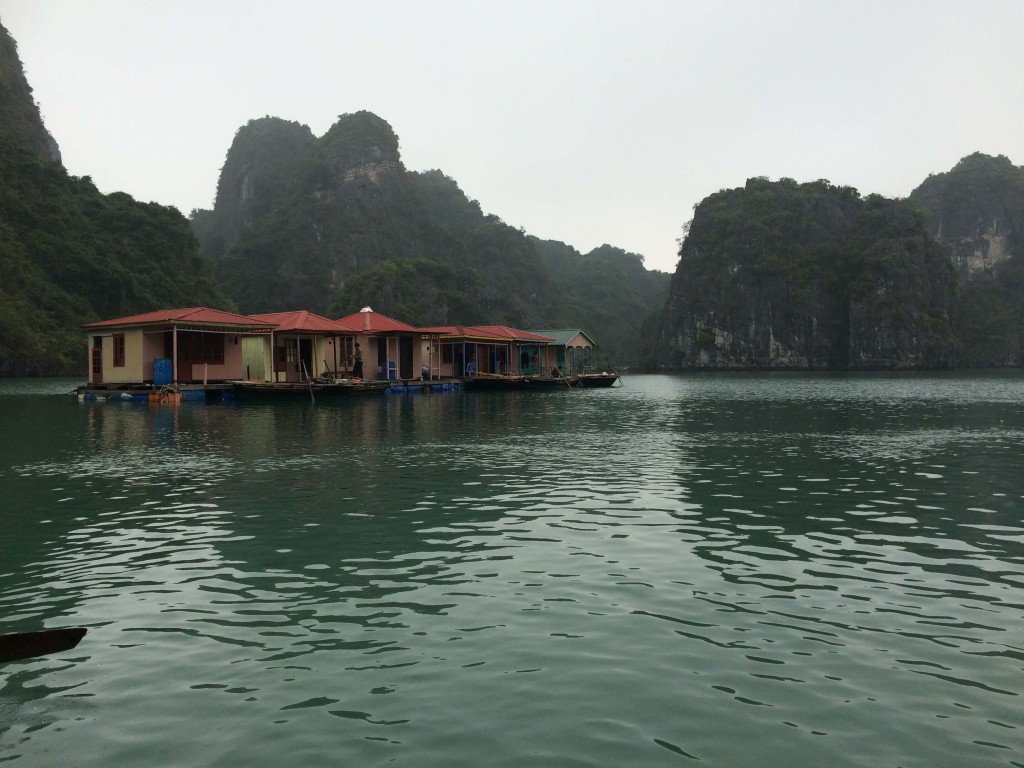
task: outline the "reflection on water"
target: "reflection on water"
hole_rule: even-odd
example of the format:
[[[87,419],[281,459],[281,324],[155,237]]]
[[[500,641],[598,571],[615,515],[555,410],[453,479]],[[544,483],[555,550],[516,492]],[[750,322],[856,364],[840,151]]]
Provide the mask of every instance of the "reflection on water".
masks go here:
[[[688,759],[719,765],[1020,765],[1024,743],[1019,715],[1024,684],[1024,482],[1024,383],[1017,372],[987,375],[733,375],[628,377],[623,389],[382,397],[333,402],[148,408],[130,403],[83,404],[27,386],[0,388],[0,495],[0,632],[81,623],[91,632],[75,652],[0,667],[0,759],[17,763],[253,765],[305,764],[510,765],[665,765]]]

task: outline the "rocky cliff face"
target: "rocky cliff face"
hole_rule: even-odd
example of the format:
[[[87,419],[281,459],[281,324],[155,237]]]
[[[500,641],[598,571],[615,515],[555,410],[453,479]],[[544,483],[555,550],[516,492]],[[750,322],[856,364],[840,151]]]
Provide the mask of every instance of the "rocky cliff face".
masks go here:
[[[683,244],[656,342],[646,355],[649,365],[687,368],[842,369],[943,367],[952,364],[956,351],[947,317],[954,287],[947,255],[926,231],[922,216],[903,203],[873,196],[864,199],[852,188],[837,188],[823,181],[800,185],[791,180],[751,179],[744,188],[718,192],[699,204]]]
[[[237,131],[221,172],[214,209],[201,236],[204,248],[212,258],[219,258],[236,245],[243,233],[250,232],[270,213],[276,201],[285,193],[294,175],[299,159],[308,153],[314,142],[314,137],[308,126],[271,117],[251,121]]]
[[[910,194],[910,199],[926,213],[931,234],[948,242],[963,283],[997,279],[1000,269],[1014,257],[1024,253],[1024,168],[1015,167],[1005,156],[994,157],[976,153],[962,159],[950,172],[932,175]]]
[[[329,316],[343,315],[369,303],[378,311],[400,314],[420,323],[502,322],[526,328],[541,321],[538,309],[547,296],[547,284],[535,250],[522,233],[481,212],[452,181],[438,172],[418,174],[407,171],[400,158],[398,137],[387,122],[368,111],[344,115],[321,137],[313,138],[305,127],[273,118],[254,121],[239,131],[224,164],[214,211],[193,211],[192,223],[205,251],[219,259],[219,275],[242,310],[252,312],[304,307]]]
[[[962,363],[969,366],[992,367],[1018,366],[1024,362],[1024,168],[1013,166],[1008,158],[976,153],[962,159],[950,172],[932,175],[910,194],[910,201],[924,210],[931,233],[947,245],[957,269],[960,285],[959,296],[955,306],[954,321],[960,341]]]
[[[0,25],[0,143],[5,155],[15,151],[25,152],[42,161],[61,165],[61,157],[57,143],[44,126],[30,87],[25,77],[22,64],[18,56],[16,43],[5,28]]]

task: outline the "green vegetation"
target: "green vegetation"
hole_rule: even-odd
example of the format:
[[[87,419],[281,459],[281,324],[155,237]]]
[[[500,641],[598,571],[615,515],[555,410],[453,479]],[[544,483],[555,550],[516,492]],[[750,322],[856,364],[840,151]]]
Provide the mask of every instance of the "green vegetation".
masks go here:
[[[141,204],[124,194],[101,195],[89,179],[70,177],[59,163],[59,153],[43,127],[16,55],[13,40],[0,27],[0,58],[6,63],[0,83],[0,172],[5,182],[0,187],[0,375],[81,374],[86,370],[86,348],[81,327],[84,322],[163,307],[207,304],[230,307],[230,301],[215,287],[211,267],[199,254],[198,245],[187,221],[177,210],[152,203]]]
[[[695,208],[673,277],[645,269],[642,257],[605,245],[584,255],[562,242],[539,240],[487,213],[441,171],[408,172],[400,161],[398,137],[385,121],[367,111],[344,115],[319,139],[306,126],[270,116],[251,121],[237,131],[221,173],[214,210],[193,210],[190,223],[175,208],[137,202],[125,194],[100,195],[88,177],[71,178],[60,164],[59,149],[42,124],[12,39],[0,26],[0,344],[0,375],[79,374],[87,368],[81,323],[160,308],[205,305],[251,313],[303,308],[336,318],[368,306],[416,325],[501,323],[522,328],[580,327],[600,343],[603,364],[636,365],[641,359],[652,367],[875,368],[1021,365],[1024,360],[1024,173],[1004,157],[971,154],[948,173],[931,176],[904,202],[818,181],[750,179],[744,187],[713,193]]]
[[[555,298],[547,328],[567,327],[584,329],[598,344],[598,359],[603,366],[616,364],[636,367],[641,363],[639,341],[645,323],[652,322],[660,313],[670,281],[668,273],[646,270],[642,257],[608,245],[603,245],[584,255],[564,243],[531,238],[543,259],[552,281]]]
[[[950,172],[929,176],[908,198],[925,213],[931,231],[949,250],[957,270],[960,294],[953,316],[961,351],[960,364],[972,367],[1018,366],[1024,363],[1024,168],[1013,166],[1009,159],[976,153],[962,159]]]
[[[663,302],[669,276],[644,270],[641,258],[606,246],[585,257],[563,244],[544,244],[485,212],[441,171],[406,172],[398,154],[398,138],[387,123],[369,112],[345,115],[322,137],[314,140],[305,128],[273,117],[252,121],[237,132],[222,173],[215,210],[192,212],[193,225],[208,254],[217,261],[218,279],[244,312],[257,312],[305,308],[335,318],[368,306],[416,325],[500,323],[523,328],[571,325],[595,334],[609,358],[620,363],[636,359],[635,342],[642,319]],[[561,260],[551,255],[560,246],[568,256]]]
[[[713,367],[781,367],[788,368],[943,367],[954,362],[955,344],[947,318],[954,286],[947,253],[928,235],[922,215],[906,204],[873,195],[863,198],[851,187],[835,187],[825,180],[802,184],[786,178],[774,183],[757,177],[740,189],[723,190],[698,205],[681,248],[679,268],[673,280],[669,302],[654,345],[646,351],[650,365]]]

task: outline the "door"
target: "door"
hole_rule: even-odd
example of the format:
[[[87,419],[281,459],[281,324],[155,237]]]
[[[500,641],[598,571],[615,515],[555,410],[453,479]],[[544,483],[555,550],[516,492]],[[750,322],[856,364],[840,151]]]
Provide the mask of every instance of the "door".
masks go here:
[[[298,373],[300,381],[313,377],[313,343],[312,339],[306,338],[299,339],[299,350],[300,364]]]
[[[410,336],[401,336],[399,340],[399,378],[408,380],[413,378],[413,338]]]
[[[93,339],[91,366],[92,368],[92,384],[101,384],[103,381],[103,367],[102,344],[102,337],[96,335]]]

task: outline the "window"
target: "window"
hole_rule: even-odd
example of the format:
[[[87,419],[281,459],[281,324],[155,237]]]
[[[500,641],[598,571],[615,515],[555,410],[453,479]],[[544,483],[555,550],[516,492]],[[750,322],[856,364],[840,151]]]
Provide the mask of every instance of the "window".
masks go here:
[[[219,365],[224,364],[224,337],[219,334],[192,332],[180,332],[178,346],[179,358],[190,363],[205,363]]]
[[[123,333],[118,333],[112,335],[113,345],[113,367],[125,367],[125,337]]]

